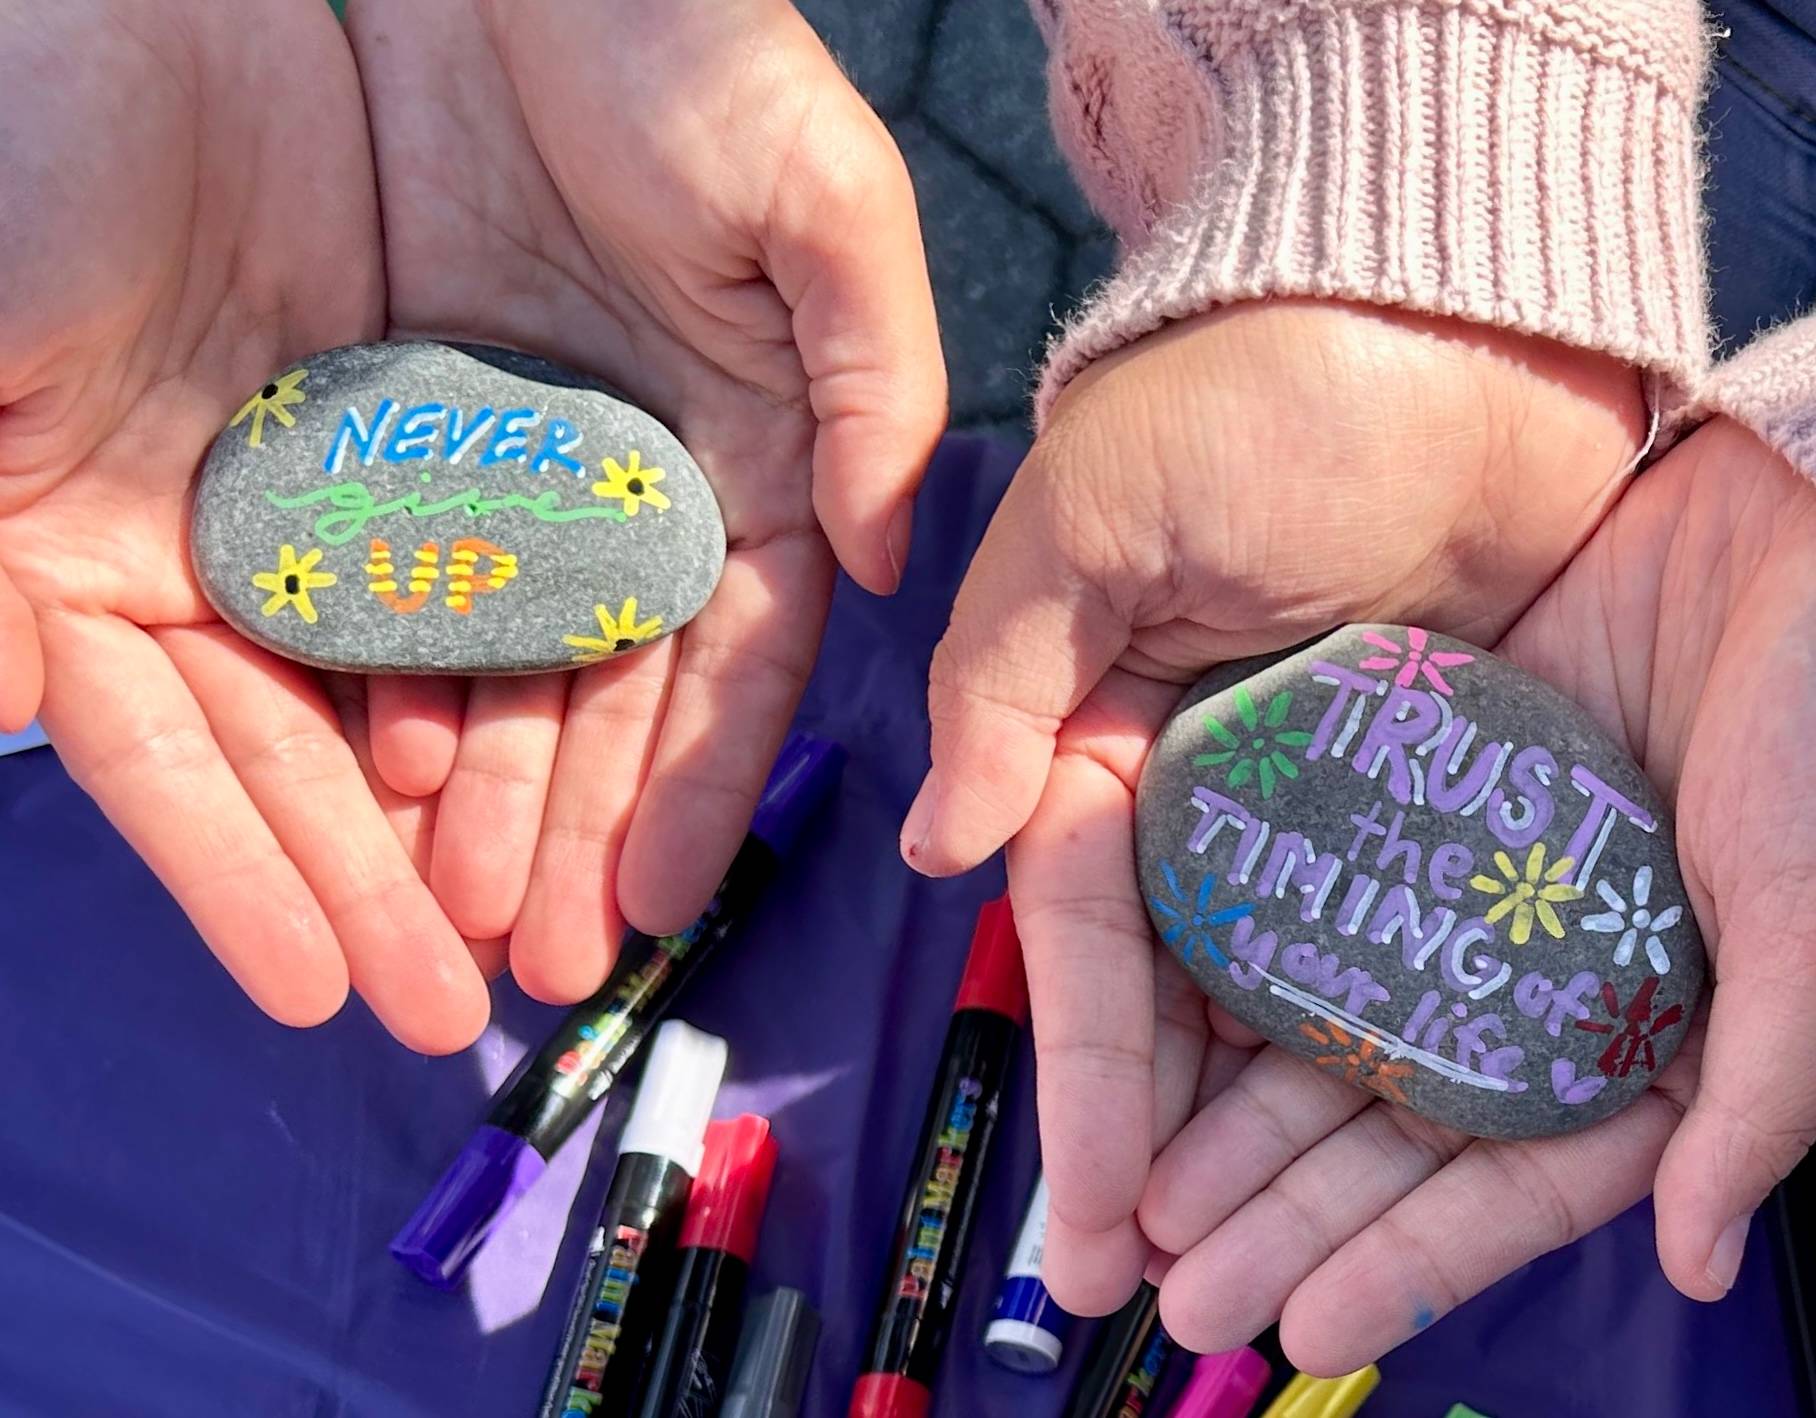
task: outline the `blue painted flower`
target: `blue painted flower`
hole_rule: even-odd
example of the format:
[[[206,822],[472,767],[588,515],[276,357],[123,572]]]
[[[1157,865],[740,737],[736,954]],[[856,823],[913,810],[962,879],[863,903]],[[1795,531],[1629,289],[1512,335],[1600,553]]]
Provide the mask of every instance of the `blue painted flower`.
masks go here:
[[[1172,864],[1162,861],[1160,868],[1170,900],[1155,896],[1150,898],[1151,907],[1169,922],[1161,931],[1163,941],[1176,949],[1185,963],[1191,965],[1200,949],[1208,954],[1214,965],[1221,967],[1229,964],[1229,958],[1212,936],[1211,931],[1252,914],[1254,907],[1251,901],[1210,911],[1210,901],[1217,883],[1216,875],[1206,872],[1194,896],[1187,895]]]

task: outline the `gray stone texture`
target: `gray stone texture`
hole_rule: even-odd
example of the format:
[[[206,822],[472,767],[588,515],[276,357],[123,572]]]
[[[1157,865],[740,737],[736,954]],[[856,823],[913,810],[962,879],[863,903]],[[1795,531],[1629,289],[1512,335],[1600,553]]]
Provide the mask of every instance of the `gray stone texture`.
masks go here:
[[[212,447],[198,484],[190,549],[202,588],[226,621],[280,655],[327,669],[505,674],[564,668],[622,653],[679,629],[703,607],[724,568],[725,534],[718,506],[701,471],[663,424],[582,376],[514,351],[415,342],[351,347],[324,353],[278,376],[254,396]]]
[[[1513,1139],[1572,1131],[1612,1114],[1647,1088],[1684,1039],[1704,976],[1703,950],[1678,869],[1668,813],[1634,762],[1557,691],[1474,646],[1398,626],[1352,626],[1282,657],[1222,667],[1189,691],[1148,758],[1137,799],[1141,887],[1156,929],[1214,1000],[1326,1073],[1466,1133]]]

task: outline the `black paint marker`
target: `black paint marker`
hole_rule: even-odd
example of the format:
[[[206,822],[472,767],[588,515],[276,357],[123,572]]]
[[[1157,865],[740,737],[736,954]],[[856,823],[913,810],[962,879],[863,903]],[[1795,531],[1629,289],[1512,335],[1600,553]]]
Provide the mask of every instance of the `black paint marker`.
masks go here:
[[[542,1418],[578,1418],[627,1413],[647,1360],[651,1335],[664,1310],[674,1283],[676,1246],[691,1186],[702,1165],[705,1132],[726,1064],[726,1042],[671,1019],[657,1030],[630,1117],[620,1138],[618,1159],[595,1233],[595,1242],[539,1412]]]
[[[494,1099],[489,1116],[391,1243],[391,1255],[420,1278],[441,1288],[452,1288],[493,1228],[546,1169],[547,1162],[593,1110],[696,969],[746,917],[807,824],[831,795],[844,765],[844,751],[829,741],[796,733],[785,744],[753,816],[750,830],[707,910],[681,934],[656,938],[635,931],[626,935],[616,965],[602,988],[570,1013],[540,1050],[526,1057]]]
[[[1006,897],[987,904],[980,913],[902,1203],[898,1227],[865,1369],[853,1391],[848,1418],[924,1418],[949,1328],[981,1180],[998,1116],[1003,1087],[1027,1005],[1027,988],[1010,906]]]
[[[687,1203],[674,1295],[653,1352],[637,1418],[711,1418],[725,1399],[740,1332],[746,1289],[778,1151],[767,1120],[746,1114],[731,1122],[714,1122],[707,1128],[705,1158]]]
[[[801,1290],[780,1287],[750,1306],[741,1332],[729,1392],[718,1418],[798,1418],[819,1332],[819,1320]]]
[[[1147,1410],[1161,1373],[1175,1346],[1162,1328],[1158,1315],[1158,1289],[1144,1281],[1129,1302],[1101,1323],[1066,1410],[1064,1418],[1137,1418]]]

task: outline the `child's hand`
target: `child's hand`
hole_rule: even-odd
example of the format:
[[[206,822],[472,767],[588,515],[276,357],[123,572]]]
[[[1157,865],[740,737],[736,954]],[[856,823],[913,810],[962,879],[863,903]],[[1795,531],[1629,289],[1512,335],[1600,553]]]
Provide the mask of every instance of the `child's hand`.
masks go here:
[[[271,656],[227,630],[201,595],[187,564],[188,491],[204,449],[251,389],[298,355],[380,334],[385,299],[373,171],[356,69],[327,5],[300,0],[186,0],[154,6],[113,0],[57,0],[56,4],[0,3],[0,253],[0,727],[17,728],[38,709],[66,766],[163,880],[222,962],[260,1007],[292,1025],[317,1022],[339,1009],[350,979],[397,1036],[426,1051],[460,1048],[478,1035],[488,1011],[482,977],[376,805],[317,675]]]
[[[463,720],[455,686],[375,684],[371,705],[374,760],[389,782],[413,795],[441,791],[442,818],[485,827],[435,837],[429,880],[468,936],[513,935],[510,960],[524,988],[548,1000],[576,999],[603,979],[625,918],[651,931],[679,928],[703,905],[733,854],[815,657],[837,560],[869,589],[892,590],[906,555],[911,497],[944,420],[944,377],[911,186],[891,139],[787,0],[353,0],[348,19],[371,111],[381,184],[393,330],[488,339],[549,354],[600,374],[668,420],[699,460],[723,505],[730,546],[724,579],[705,611],[678,635],[624,661],[561,675],[475,684]]]
[[[994,519],[965,583],[932,671],[933,768],[902,833],[909,862],[936,875],[969,868],[1018,832],[1009,871],[1028,960],[1037,1048],[1043,1152],[1052,1190],[1058,1299],[1071,1308],[1098,1313],[1122,1301],[1146,1253],[1133,1219],[1152,1155],[1191,1105],[1190,1078],[1156,1103],[1156,1051],[1196,1050],[1203,1000],[1173,994],[1157,1025],[1151,932],[1134,889],[1131,786],[1147,744],[1184,686],[1211,663],[1290,644],[1343,620],[1416,620],[1491,644],[1553,577],[1602,516],[1644,434],[1640,379],[1626,366],[1547,342],[1472,326],[1335,303],[1281,301],[1243,306],[1167,329],[1091,369],[1067,390]]]
[[[1163,1251],[1181,1255],[1162,1282],[1162,1316],[1182,1344],[1215,1350],[1244,1342],[1283,1310],[1282,1337],[1295,1362],[1322,1374],[1352,1370],[1516,1267],[1612,1218],[1656,1186],[1658,1252],[1669,1279],[1690,1297],[1714,1300],[1733,1284],[1750,1215],[1816,1136],[1816,943],[1808,929],[1816,894],[1816,489],[1739,426],[1717,420],[1640,478],[1567,572],[1511,630],[1499,651],[1585,705],[1675,802],[1680,860],[1714,966],[1714,1004],[1652,1091],[1619,1115],[1576,1135],[1519,1144],[1470,1140],[1343,1086],[1271,1047],[1246,1062],[1223,1040],[1207,1042],[1200,1000],[1171,962],[1161,973],[1179,1028],[1158,1083],[1176,1118],[1197,1091],[1210,1100],[1158,1156],[1139,1212],[1143,1229]],[[1129,1286],[1142,1263],[1132,1243],[1113,1259],[1051,1244],[1057,1295],[1103,1293],[1105,1268]],[[1122,781],[1132,782],[1139,756],[1111,746]],[[1117,891],[1118,919],[1140,913],[1130,885]],[[1040,876],[1065,869],[1052,842]]]

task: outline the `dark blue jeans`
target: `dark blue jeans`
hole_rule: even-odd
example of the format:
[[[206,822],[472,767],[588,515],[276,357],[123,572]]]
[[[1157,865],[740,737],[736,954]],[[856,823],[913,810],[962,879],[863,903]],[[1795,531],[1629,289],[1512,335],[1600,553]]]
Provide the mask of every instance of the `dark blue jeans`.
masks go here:
[[[1728,32],[1718,45],[1715,80],[1709,103],[1711,179],[1709,236],[1715,318],[1725,354],[1733,351],[1761,327],[1816,309],[1816,0],[1714,0],[1714,18]]]

